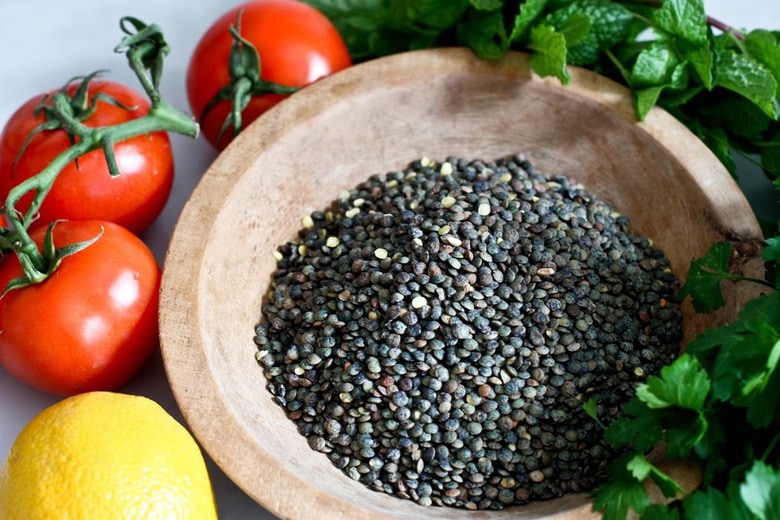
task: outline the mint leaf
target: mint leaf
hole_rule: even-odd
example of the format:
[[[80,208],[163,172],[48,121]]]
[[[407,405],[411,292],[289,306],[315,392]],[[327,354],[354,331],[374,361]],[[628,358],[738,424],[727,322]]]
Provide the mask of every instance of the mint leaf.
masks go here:
[[[586,37],[582,38],[575,44],[569,42],[568,57],[569,63],[575,65],[590,65],[597,62],[602,51],[610,48],[627,38],[631,32],[634,19],[633,14],[620,4],[609,0],[574,0],[563,7],[554,11],[542,19],[542,23],[553,26],[556,30],[561,30],[572,16],[587,16],[590,20],[590,30]]]
[[[679,62],[674,52],[674,49],[664,42],[654,42],[648,47],[642,50],[637,57],[631,70],[630,82],[632,86],[639,87],[650,87],[664,85],[670,82],[673,73]]]
[[[635,106],[638,121],[643,121],[649,112],[657,103],[665,87],[663,86],[658,86],[634,90]]]
[[[570,16],[567,19],[561,27],[560,31],[564,36],[568,47],[570,48],[582,42],[590,33],[591,29],[591,18],[582,13],[575,13]]]
[[[657,102],[665,88],[672,86],[673,78],[679,85],[683,72],[677,68],[680,64],[674,51],[667,43],[655,42],[648,47],[642,50],[637,57],[631,70],[629,82],[634,91],[637,116],[642,121]]]
[[[549,0],[527,0],[520,4],[518,12],[515,17],[512,30],[509,38],[511,42],[523,41],[526,37],[531,26],[541,15]]]
[[[530,39],[528,46],[534,52],[530,59],[530,64],[532,69],[541,76],[556,76],[563,84],[567,84],[571,81],[566,65],[566,58],[567,52],[566,41],[564,35],[558,32],[552,27],[548,25],[538,25],[531,30]]]
[[[469,0],[452,0],[444,2],[440,0],[395,0],[382,3],[384,9],[384,16],[391,21],[391,26],[408,33],[427,33],[432,30],[437,33],[455,25],[463,16],[469,5]]]
[[[778,88],[777,82],[771,72],[766,69],[762,64],[749,56],[737,53],[731,50],[721,52],[718,76],[715,84],[739,94],[750,100],[763,110],[772,120],[778,120],[778,112],[774,97]]]
[[[503,6],[504,0],[470,0],[471,5],[476,9],[481,10],[494,10],[499,9]]]
[[[704,45],[707,41],[707,19],[702,0],[664,0],[661,7],[656,11],[654,19],[656,26],[665,32],[693,44]]]
[[[763,65],[771,72],[775,79],[777,84],[776,97],[780,98],[780,31],[769,31],[761,29],[751,31],[747,34],[744,40],[744,44],[747,51],[754,59]]]
[[[761,142],[766,140],[765,135],[771,128],[774,123],[762,109],[748,99],[736,93],[721,91],[714,102],[701,110],[701,116],[713,126],[727,129],[733,135],[741,137],[754,142]]]
[[[709,40],[710,30],[707,24],[707,18],[702,0],[665,0],[654,16],[654,27],[676,38],[675,45],[679,50],[683,59],[688,61],[701,79],[702,83],[709,91],[713,86],[713,69],[714,65],[713,54],[715,47],[711,45]]]
[[[724,305],[724,301],[720,288],[720,282],[730,276],[728,270],[731,251],[731,244],[726,242],[716,242],[703,258],[695,259],[691,262],[687,279],[680,291],[680,297],[691,295],[694,307],[697,312],[707,312],[718,309]]]
[[[780,471],[775,470],[760,460],[755,462],[746,475],[744,480],[739,489],[741,498],[749,510],[761,520],[775,520],[780,518]]]
[[[685,62],[681,62],[676,65],[673,70],[671,76],[669,86],[672,89],[680,91],[684,91],[688,88],[690,81],[690,76]],[[690,99],[700,91],[700,87],[696,88],[691,88],[689,92],[681,92],[682,96],[679,96],[678,99],[683,99],[683,96],[687,96],[686,101]]]
[[[681,40],[678,45],[684,59],[690,63],[706,89],[711,90],[714,86],[715,53],[717,52],[715,47],[709,44],[692,44]]]
[[[457,34],[460,41],[471,48],[477,55],[484,59],[498,59],[508,50],[509,41],[503,21],[503,16],[500,10],[486,11],[472,10],[467,16],[457,27]]]
[[[663,367],[660,372],[660,377],[654,376],[649,377],[646,382],[637,386],[636,395],[652,409],[666,408],[675,406],[691,410],[698,411],[702,409],[710,391],[711,384],[709,376],[700,363],[695,357],[683,353],[670,365]]]

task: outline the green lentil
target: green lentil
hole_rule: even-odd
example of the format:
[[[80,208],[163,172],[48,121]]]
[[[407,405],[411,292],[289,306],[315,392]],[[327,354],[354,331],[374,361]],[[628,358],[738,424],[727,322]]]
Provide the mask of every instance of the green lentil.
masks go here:
[[[606,465],[615,455],[604,442],[598,425],[581,408],[585,399],[596,398],[600,421],[610,423],[638,384],[670,361],[680,348],[681,316],[675,296],[679,285],[663,255],[648,239],[629,232],[629,220],[567,177],[540,175],[526,159],[517,156],[490,162],[449,157],[441,164],[425,158],[402,170],[374,176],[343,194],[328,208],[305,216],[297,238],[276,250],[277,267],[255,331],[258,363],[263,367],[273,399],[284,408],[313,449],[323,453],[345,474],[373,489],[422,504],[489,510],[591,489],[604,479]]]

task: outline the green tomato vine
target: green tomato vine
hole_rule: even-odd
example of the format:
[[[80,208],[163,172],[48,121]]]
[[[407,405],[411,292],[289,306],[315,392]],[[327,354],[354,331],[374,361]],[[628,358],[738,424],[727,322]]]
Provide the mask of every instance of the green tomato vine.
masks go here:
[[[83,122],[93,114],[98,100],[121,106],[115,99],[99,94],[90,99],[87,92],[89,83],[99,72],[75,78],[53,95],[42,100],[35,111],[44,114],[45,121],[30,134],[19,153],[23,153],[27,144],[36,133],[63,130],[68,136],[71,146],[56,157],[40,172],[12,188],[3,204],[3,212],[9,225],[0,229],[0,249],[5,253],[15,252],[24,270],[24,276],[12,281],[3,292],[43,281],[55,270],[65,256],[78,252],[99,238],[57,249],[51,241],[52,225],[48,230],[44,246],[40,250],[27,232],[35,220],[40,206],[64,167],[90,151],[103,150],[111,176],[121,175],[114,152],[114,144],[126,139],[159,131],[172,132],[194,137],[199,134],[199,126],[193,119],[170,106],[160,95],[159,86],[162,75],[164,60],[170,49],[157,25],[148,25],[136,18],[125,17],[120,20],[120,28],[126,35],[116,47],[115,51],[126,55],[129,65],[137,77],[151,102],[150,111],[143,117],[112,126],[88,127]],[[16,208],[20,201],[28,193],[34,193],[30,207],[23,213]],[[66,87],[74,81],[79,81],[78,87],[70,95]]]

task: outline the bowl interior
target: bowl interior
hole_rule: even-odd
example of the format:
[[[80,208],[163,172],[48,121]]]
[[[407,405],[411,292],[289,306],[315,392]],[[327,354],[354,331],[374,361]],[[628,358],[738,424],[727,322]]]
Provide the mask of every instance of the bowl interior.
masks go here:
[[[295,236],[304,215],[327,206],[341,192],[373,175],[401,169],[423,155],[439,161],[449,156],[490,159],[523,152],[540,172],[572,176],[630,218],[635,231],[649,237],[665,251],[677,276],[684,279],[691,258],[702,255],[715,240],[740,240],[749,247],[761,233],[739,188],[705,147],[664,111],[654,109],[643,123],[636,123],[629,96],[621,87],[586,71],[573,70],[570,86],[531,74],[526,55],[514,53],[497,62],[484,62],[463,49],[443,49],[398,55],[358,65],[299,92],[249,127],[211,166],[182,213],[166,260],[160,313],[163,356],[174,394],[196,437],[229,477],[269,511],[283,518],[586,518],[592,514],[585,494],[493,512],[475,512],[422,506],[368,490],[334,468],[324,455],[313,452],[267,391],[265,378],[254,357],[253,328],[260,319],[261,302],[276,264],[271,252]],[[684,307],[686,339],[735,315],[740,295],[728,293],[726,308],[714,315],[694,316],[689,305]]]

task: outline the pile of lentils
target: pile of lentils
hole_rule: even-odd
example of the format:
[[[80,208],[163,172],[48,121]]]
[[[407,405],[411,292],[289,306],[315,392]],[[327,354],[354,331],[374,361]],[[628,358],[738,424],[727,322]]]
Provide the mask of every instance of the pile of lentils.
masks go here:
[[[423,158],[404,170],[371,177],[333,202],[330,208],[305,216],[298,238],[276,251],[277,266],[255,333],[256,355],[268,378],[270,391],[313,449],[323,453],[347,475],[370,488],[416,502],[474,509],[494,509],[591,489],[604,479],[605,467],[615,455],[603,441],[602,428],[583,409],[583,404],[595,399],[600,423],[610,424],[639,383],[674,359],[681,337],[681,314],[675,296],[679,285],[661,251],[647,239],[628,232],[629,220],[567,177],[541,175],[521,155],[492,162],[451,157],[440,163]]]

